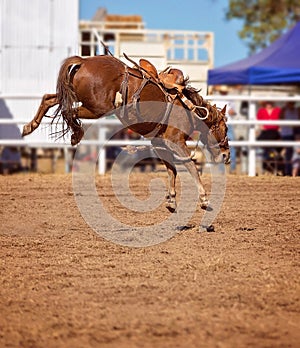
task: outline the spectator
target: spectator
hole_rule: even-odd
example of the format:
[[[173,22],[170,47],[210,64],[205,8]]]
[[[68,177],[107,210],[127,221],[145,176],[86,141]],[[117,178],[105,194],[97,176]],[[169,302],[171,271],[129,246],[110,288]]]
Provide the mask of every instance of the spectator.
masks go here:
[[[5,147],[2,152],[1,155],[0,161],[1,165],[1,173],[5,175],[6,174],[10,174],[22,171],[21,158],[20,151],[15,147]]]
[[[278,106],[277,108],[272,101],[267,101],[263,103],[261,108],[259,108],[257,115],[257,120],[279,120],[281,110]],[[260,126],[260,133],[257,139],[260,140],[279,140],[280,138],[279,129],[279,125],[271,125],[268,124]],[[266,170],[267,166],[267,161],[270,160],[270,154],[277,153],[277,157],[279,155],[280,149],[271,148],[265,147],[263,150],[263,166]]]
[[[280,118],[283,120],[299,120],[300,118],[300,109],[295,107],[295,102],[291,101],[290,101],[286,103],[286,104],[282,109],[280,114]],[[292,164],[291,162],[293,154],[293,147],[288,147],[285,149],[285,153],[284,162],[285,162],[284,169],[284,175],[291,176],[292,174]],[[289,141],[295,140],[295,127],[287,126],[282,126],[280,131],[282,140]]]
[[[223,96],[224,96],[224,100],[218,100],[217,103],[217,107],[222,110],[226,104],[226,116],[230,121],[234,116],[238,115],[237,114],[234,103],[231,101],[226,100],[226,96],[228,95],[228,87],[224,85],[222,85],[219,89],[219,94]],[[236,171],[236,150],[234,147],[230,147],[230,160],[231,158],[230,167],[230,172],[233,173]],[[229,140],[235,140],[234,130],[232,125],[228,125],[228,133],[227,133]]]

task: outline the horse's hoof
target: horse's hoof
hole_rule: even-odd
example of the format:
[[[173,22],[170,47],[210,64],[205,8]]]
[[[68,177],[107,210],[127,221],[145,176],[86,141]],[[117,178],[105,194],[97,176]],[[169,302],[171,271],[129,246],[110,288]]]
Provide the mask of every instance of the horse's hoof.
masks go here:
[[[205,204],[202,203],[201,205],[201,209],[206,210],[208,206],[209,205]]]
[[[176,201],[175,196],[168,194],[165,196],[166,202],[166,207],[171,213],[175,213],[177,208],[177,204]]]
[[[176,202],[168,202],[166,203],[166,207],[171,213],[175,213],[177,208],[177,206]]]
[[[213,225],[210,225],[206,227],[206,231],[209,232],[215,232],[215,229]]]
[[[80,142],[81,138],[74,134],[72,134],[71,139],[71,145],[74,146],[78,144]]]
[[[206,195],[202,195],[204,196],[200,196],[200,200],[201,204],[200,202],[201,209],[207,210],[209,203],[208,199],[207,199]]]
[[[36,121],[31,121],[31,122],[25,125],[24,125],[22,133],[22,136],[25,136],[32,133],[35,129],[37,129],[40,123]]]
[[[74,138],[72,134],[71,139],[71,145],[73,146],[77,145],[79,141],[78,140],[75,136]]]
[[[166,204],[166,208],[170,211],[168,212],[175,213],[176,211],[176,207],[171,206],[167,205]]]
[[[75,131],[74,132],[71,136],[71,145],[74,146],[78,144],[80,142],[84,135],[84,131],[81,127]]]
[[[201,205],[201,209],[208,211],[213,211],[213,208],[210,206],[206,204],[205,205]]]
[[[201,209],[206,210],[208,209],[208,201],[201,202],[201,206],[200,204],[201,208]]]
[[[31,128],[31,124],[26,124],[26,126],[25,124],[23,128],[22,135],[23,137],[31,133],[32,132]]]

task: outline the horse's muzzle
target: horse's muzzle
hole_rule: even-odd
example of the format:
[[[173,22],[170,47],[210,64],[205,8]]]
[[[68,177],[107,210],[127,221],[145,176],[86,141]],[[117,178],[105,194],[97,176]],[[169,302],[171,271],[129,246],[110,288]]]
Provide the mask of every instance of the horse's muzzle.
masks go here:
[[[223,163],[226,165],[230,164],[231,161],[230,156],[230,152],[226,153],[223,153],[221,154],[223,158]]]
[[[228,164],[230,164],[230,153],[224,152],[222,154],[222,151],[219,155],[214,158],[214,162],[217,163],[223,163],[227,165]]]
[[[230,155],[229,157],[225,155],[225,156],[223,160],[225,165],[227,165],[231,163]]]

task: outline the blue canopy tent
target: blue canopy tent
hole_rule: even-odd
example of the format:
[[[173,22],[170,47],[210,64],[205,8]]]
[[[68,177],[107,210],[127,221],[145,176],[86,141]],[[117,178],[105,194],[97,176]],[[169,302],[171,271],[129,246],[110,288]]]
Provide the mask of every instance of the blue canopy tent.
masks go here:
[[[300,21],[295,26],[264,50],[245,59],[214,69],[208,70],[208,85],[257,85],[280,84],[295,84],[300,83]]]

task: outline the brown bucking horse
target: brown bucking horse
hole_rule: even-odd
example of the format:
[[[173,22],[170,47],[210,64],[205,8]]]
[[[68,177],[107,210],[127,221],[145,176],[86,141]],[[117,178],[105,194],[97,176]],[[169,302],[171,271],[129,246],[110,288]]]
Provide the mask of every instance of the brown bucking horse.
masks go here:
[[[80,119],[97,119],[112,112],[116,114],[122,124],[143,136],[150,139],[154,149],[166,166],[169,178],[169,188],[166,197],[166,206],[173,213],[176,209],[176,196],[175,185],[177,170],[174,162],[181,161],[195,180],[198,190],[202,209],[208,209],[208,200],[197,169],[186,143],[190,135],[195,131],[199,131],[201,142],[206,145],[216,163],[229,163],[230,159],[225,110],[219,110],[201,97],[197,90],[189,86],[181,71],[176,69],[167,69],[159,74],[153,65],[146,60],[141,59],[138,64],[132,61],[125,55],[134,65],[131,67],[111,55],[102,55],[93,57],[83,58],[77,56],[69,57],[63,62],[58,77],[56,94],[45,94],[37,112],[32,121],[24,126],[23,136],[30,134],[39,126],[43,117],[52,106],[59,105],[54,116],[62,116],[66,129],[72,132],[71,141],[73,146],[79,143],[84,134]]]

